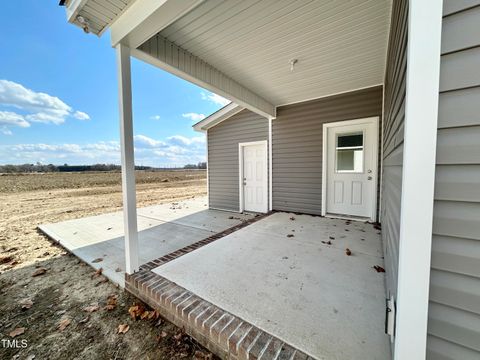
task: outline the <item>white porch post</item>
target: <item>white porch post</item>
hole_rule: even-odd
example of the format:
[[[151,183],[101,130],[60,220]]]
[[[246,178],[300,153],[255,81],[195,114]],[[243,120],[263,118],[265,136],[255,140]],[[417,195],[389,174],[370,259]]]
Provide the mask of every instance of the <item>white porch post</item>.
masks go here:
[[[426,347],[429,292],[433,209],[439,85],[442,6],[442,0],[409,0],[406,94],[402,188],[398,277],[395,355],[395,359],[424,360],[426,355]]]
[[[118,74],[119,100],[121,158],[122,176],[123,211],[124,217],[125,246],[126,266],[126,273],[131,274],[138,270],[139,266],[138,255],[138,236],[137,225],[136,202],[135,168],[134,157],[133,127],[132,104],[131,80],[130,57],[130,49],[123,44],[116,45]]]
[[[268,209],[270,212],[273,208],[273,191],[272,187],[273,181],[273,166],[272,161],[273,163],[272,142],[272,124],[273,118],[269,116],[268,121],[268,167],[269,171],[268,172],[269,202]]]

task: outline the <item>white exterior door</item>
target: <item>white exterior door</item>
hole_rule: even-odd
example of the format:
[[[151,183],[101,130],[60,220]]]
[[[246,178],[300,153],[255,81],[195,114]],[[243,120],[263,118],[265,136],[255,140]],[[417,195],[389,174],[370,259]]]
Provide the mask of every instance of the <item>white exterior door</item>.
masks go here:
[[[261,144],[241,145],[240,150],[242,154],[243,162],[241,184],[239,185],[243,187],[243,209],[244,211],[261,212],[267,212],[268,208],[268,203],[267,178],[268,174],[267,169],[267,150],[266,143]]]
[[[361,122],[352,121],[345,125],[340,124],[327,127],[327,166],[326,213],[369,218],[375,220],[377,161],[377,126],[375,121]]]

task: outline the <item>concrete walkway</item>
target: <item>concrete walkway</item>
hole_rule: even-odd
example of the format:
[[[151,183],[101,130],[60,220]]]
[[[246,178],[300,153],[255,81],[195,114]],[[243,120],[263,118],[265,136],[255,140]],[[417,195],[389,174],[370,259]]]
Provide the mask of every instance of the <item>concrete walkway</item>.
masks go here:
[[[168,254],[238,224],[252,216],[207,209],[205,196],[183,201],[152,206],[138,209],[139,250],[140,264],[144,263]],[[39,229],[51,238],[59,243],[75,255],[95,268],[103,268],[103,274],[114,282],[124,287],[124,274],[125,266],[123,216],[122,212],[118,212],[88,217],[51,224],[40,225]],[[102,261],[92,262],[99,259]]]
[[[285,213],[276,213],[268,217],[205,246],[153,269],[154,272],[188,290],[200,297],[292,345],[317,359],[390,359],[389,338],[384,334],[385,300],[384,273],[377,273],[372,267],[376,265],[383,266],[382,249],[379,233],[371,224],[303,215],[299,216]],[[346,247],[352,251],[350,257],[346,253]]]

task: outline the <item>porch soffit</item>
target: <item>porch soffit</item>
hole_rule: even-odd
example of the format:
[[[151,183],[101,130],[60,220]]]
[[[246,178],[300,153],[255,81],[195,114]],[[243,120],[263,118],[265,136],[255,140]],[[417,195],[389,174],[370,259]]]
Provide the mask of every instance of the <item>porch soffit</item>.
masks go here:
[[[376,85],[383,83],[388,35],[391,1],[359,0],[342,0],[331,2],[304,0],[295,1],[287,0],[205,0],[200,5],[171,24],[145,43],[144,48],[161,39],[203,61],[275,106],[298,102]],[[298,59],[292,71],[290,62],[294,59]]]

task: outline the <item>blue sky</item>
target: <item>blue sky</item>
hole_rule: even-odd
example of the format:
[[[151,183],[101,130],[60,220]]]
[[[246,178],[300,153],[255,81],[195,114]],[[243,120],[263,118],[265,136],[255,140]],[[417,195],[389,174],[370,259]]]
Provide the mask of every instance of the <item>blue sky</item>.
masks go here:
[[[23,0],[21,6],[15,1],[1,1],[0,6],[0,22],[5,30],[0,33],[0,163],[45,163],[64,164],[119,163],[119,145],[117,85],[115,52],[110,45],[109,32],[99,38],[67,23],[64,8],[58,6],[58,1]],[[138,60],[132,59],[132,77],[136,163],[153,166],[194,163],[205,159],[204,135],[192,130],[191,125],[203,116],[208,115],[225,105],[225,99]]]

